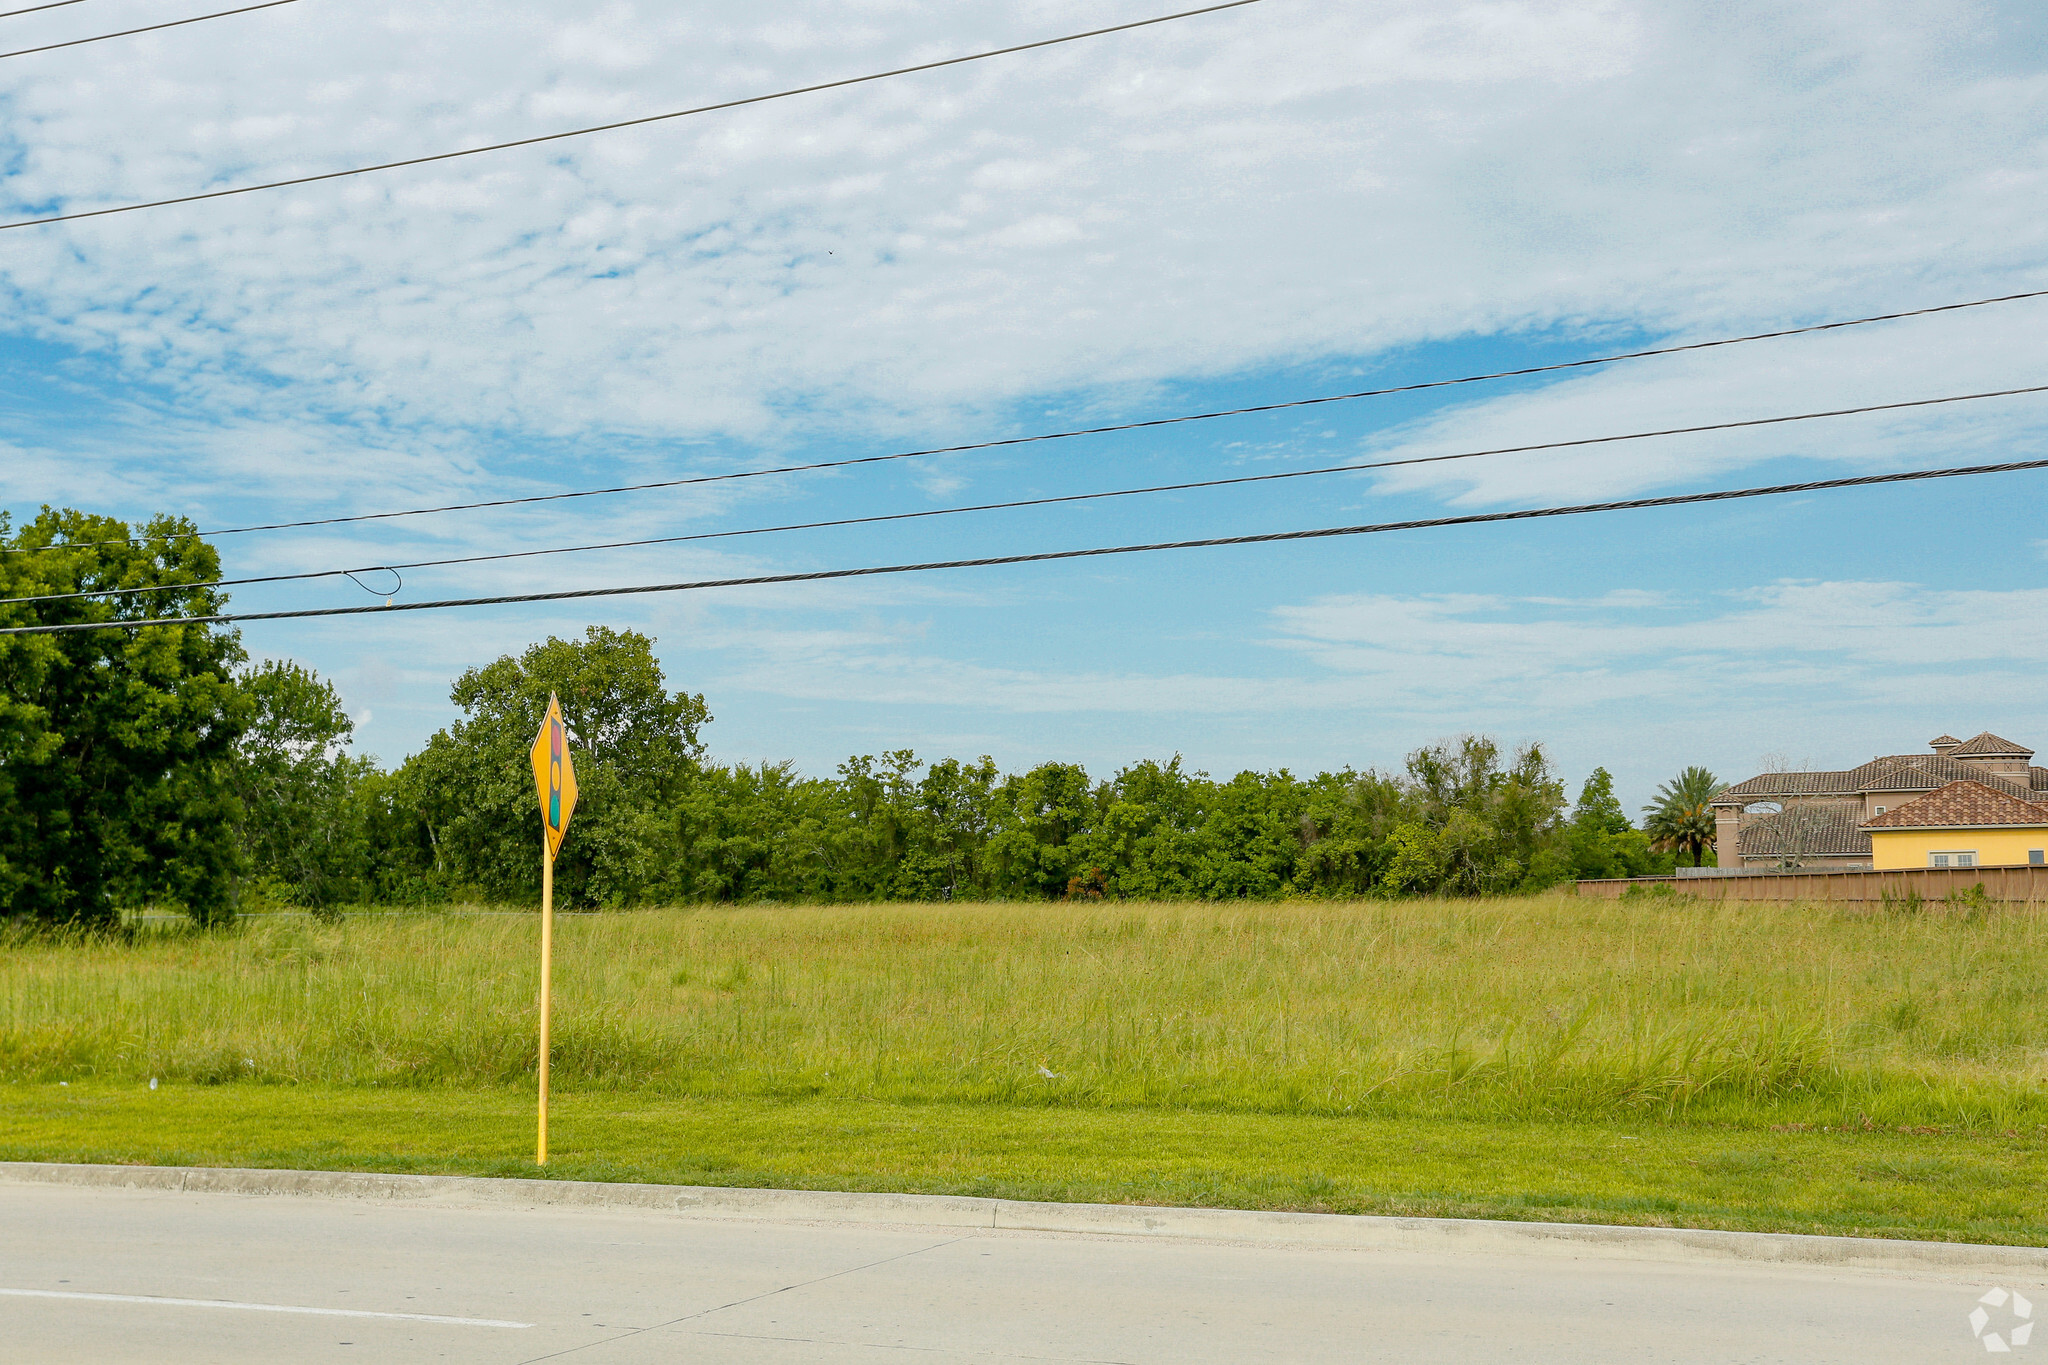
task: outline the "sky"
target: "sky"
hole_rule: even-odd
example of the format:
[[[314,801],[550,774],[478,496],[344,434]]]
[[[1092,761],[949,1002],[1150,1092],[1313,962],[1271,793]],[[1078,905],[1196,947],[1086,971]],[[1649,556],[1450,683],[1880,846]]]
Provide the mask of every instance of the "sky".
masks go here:
[[[2048,288],[2048,11],[2037,4],[1803,0],[1801,4],[1266,0],[1227,12],[882,82],[388,173],[0,234],[0,502],[19,522],[45,504],[233,527],[877,455],[1358,391]],[[827,771],[856,752],[1083,762],[1096,775],[1175,752],[1203,771],[1393,769],[1416,747],[1467,731],[1545,745],[1571,787],[1603,764],[1632,808],[1688,764],[1737,780],[1772,764],[1839,767],[1985,729],[2048,749],[2048,473],[2032,472],[1583,517],[832,582],[244,626],[253,657],[300,659],[339,687],[363,751],[394,764],[455,718],[448,687],[461,670],[597,623],[651,634],[672,685],[706,694],[713,757]],[[254,14],[0,61],[0,215],[7,221],[303,175],[719,102],[1171,12],[1125,0],[968,5],[896,0],[471,5],[301,0]],[[825,472],[216,539],[234,577],[752,528],[1588,438],[2048,384],[2048,298],[1526,378]],[[653,583],[1304,529],[2048,457],[2048,394],[1206,490],[406,572],[401,600]],[[173,18],[155,0],[99,0],[0,22],[7,51]],[[241,611],[372,602],[345,578],[238,588]]]

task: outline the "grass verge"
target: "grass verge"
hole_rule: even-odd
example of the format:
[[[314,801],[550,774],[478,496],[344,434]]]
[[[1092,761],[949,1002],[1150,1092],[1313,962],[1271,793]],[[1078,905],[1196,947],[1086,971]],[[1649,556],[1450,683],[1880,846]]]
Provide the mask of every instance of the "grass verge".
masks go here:
[[[2022,906],[1880,912],[1843,906],[1591,901],[1546,896],[1473,902],[715,907],[567,916],[557,926],[554,1072],[565,1089],[711,1098],[884,1100],[893,1102],[1531,1121],[1850,1124],[2048,1130],[2048,917]],[[533,1073],[536,925],[531,916],[445,912],[85,941],[30,937],[0,942],[0,1082],[162,1081],[317,1086],[515,1088]]]
[[[1516,1122],[844,1099],[698,1097],[614,1092],[560,1095],[553,1112],[551,1178],[959,1194],[1029,1199],[1628,1224],[2048,1245],[2048,1179],[2039,1138],[2014,1133],[1762,1128],[1647,1122]],[[109,1083],[0,1085],[0,1159],[531,1176],[532,1095],[508,1088],[421,1089]]]

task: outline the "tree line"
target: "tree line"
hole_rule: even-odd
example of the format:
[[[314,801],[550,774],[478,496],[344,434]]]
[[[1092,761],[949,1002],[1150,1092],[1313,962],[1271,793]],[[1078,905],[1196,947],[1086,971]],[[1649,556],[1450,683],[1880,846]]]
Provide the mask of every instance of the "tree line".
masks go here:
[[[0,852],[0,914],[52,923],[110,923],[126,906],[175,905],[208,924],[260,903],[331,911],[346,905],[537,899],[539,838],[527,751],[551,692],[561,698],[582,792],[555,878],[563,903],[593,907],[716,901],[1139,897],[1250,898],[1525,892],[1581,877],[1667,873],[1681,851],[1696,860],[1711,837],[1711,775],[1692,769],[1667,786],[1641,829],[1625,815],[1604,768],[1587,779],[1573,804],[1540,745],[1508,752],[1474,735],[1415,750],[1400,771],[1248,772],[1217,780],[1174,759],[1136,763],[1102,779],[1061,761],[1003,774],[989,758],[921,760],[908,749],[847,759],[831,777],[804,776],[788,763],[721,765],[707,756],[701,734],[712,718],[703,696],[669,688],[648,636],[593,625],[580,640],[551,639],[460,675],[450,694],[462,717],[389,771],[351,752],[352,725],[332,684],[289,660],[250,664],[235,632],[217,625],[137,624],[126,629],[0,638],[0,803],[17,821]],[[112,519],[49,510],[14,533],[1,517],[0,625],[134,620],[221,611],[217,555],[185,522],[164,517],[134,530]]]

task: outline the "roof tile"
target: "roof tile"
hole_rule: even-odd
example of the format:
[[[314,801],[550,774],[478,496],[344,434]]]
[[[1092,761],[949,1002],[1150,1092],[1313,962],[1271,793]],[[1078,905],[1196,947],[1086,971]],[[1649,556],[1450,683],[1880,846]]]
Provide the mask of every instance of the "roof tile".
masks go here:
[[[2031,757],[2034,751],[1985,731],[1978,734],[1951,752],[1955,755],[1974,756],[2020,756]]]
[[[2048,826],[2048,806],[2019,798],[1974,779],[1953,782],[1930,794],[1913,799],[1863,823],[1863,829],[1987,828],[2021,826]]]
[[[1763,774],[1725,788],[1715,796],[1710,804],[1727,804],[1769,799],[1780,796],[1830,794],[1855,795],[1861,790],[1851,781],[1852,774],[1848,772],[1780,772]]]
[[[1856,825],[1856,810],[1839,806],[1801,806],[1746,822],[1737,838],[1737,853],[1742,857],[1815,857],[1870,856],[1873,850],[1870,836]]]
[[[1953,781],[1978,781],[2023,799],[2030,789],[2017,781],[1987,772],[1977,765],[1933,754],[1913,754],[1879,757],[1848,774],[1858,791],[1931,791]]]
[[[2031,768],[2028,784],[1990,773],[1975,765],[1929,753],[1880,756],[1857,768],[1841,772],[1798,772],[1766,773],[1717,792],[1710,805],[1744,804],[1784,797],[1841,795],[1855,795],[1872,792],[1934,791],[1950,783],[1967,780],[1981,783],[2019,799],[2048,799],[2048,768]]]

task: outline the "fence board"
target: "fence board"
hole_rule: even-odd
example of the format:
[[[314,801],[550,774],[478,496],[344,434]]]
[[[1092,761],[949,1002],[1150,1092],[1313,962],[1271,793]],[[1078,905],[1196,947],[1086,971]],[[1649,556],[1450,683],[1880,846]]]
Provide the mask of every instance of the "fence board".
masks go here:
[[[1885,870],[1815,870],[1684,878],[1672,877],[1584,880],[1575,883],[1578,895],[1617,899],[1631,887],[1670,887],[1680,894],[1702,899],[1752,901],[1832,901],[1870,903],[1906,901],[1915,896],[1934,902],[1981,885],[1989,900],[2013,903],[2048,903],[2048,867],[2023,865],[1966,868]]]

